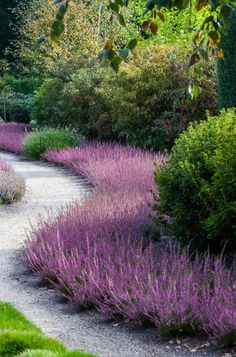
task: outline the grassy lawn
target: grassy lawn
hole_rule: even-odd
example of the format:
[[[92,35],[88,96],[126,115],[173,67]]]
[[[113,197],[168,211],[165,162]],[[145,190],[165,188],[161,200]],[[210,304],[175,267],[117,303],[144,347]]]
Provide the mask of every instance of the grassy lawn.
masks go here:
[[[18,311],[10,304],[5,302],[0,302],[0,356],[5,357],[21,356],[22,357],[88,357],[96,357],[90,354],[79,351],[68,351],[62,343],[52,338],[46,337],[42,332],[42,331],[29,321]]]

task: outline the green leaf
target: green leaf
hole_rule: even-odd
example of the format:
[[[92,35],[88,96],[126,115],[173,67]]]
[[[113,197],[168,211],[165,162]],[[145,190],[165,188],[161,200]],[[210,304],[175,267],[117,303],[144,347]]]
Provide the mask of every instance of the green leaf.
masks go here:
[[[119,22],[122,26],[126,26],[126,23],[123,15],[119,13],[118,12],[117,17]]]
[[[189,0],[175,0],[174,2],[174,6],[176,6],[179,10],[183,10],[187,8],[189,4]]]
[[[118,14],[119,12],[119,4],[113,2],[109,4],[109,8],[113,11]]]
[[[52,40],[54,40],[58,39],[59,36],[64,32],[65,26],[62,20],[56,19],[52,25],[51,33],[50,36]]]
[[[120,57],[116,55],[117,56],[114,56],[110,63],[110,65],[116,73],[117,71],[118,73],[119,67],[119,66],[121,62],[122,61]]]
[[[62,20],[64,18],[65,14],[67,11],[67,6],[65,5],[61,5],[58,9],[56,16],[56,17],[58,20]]]
[[[114,2],[121,6],[125,5],[124,4],[123,0],[117,0]]]
[[[137,45],[137,39],[134,39],[130,40],[127,46],[129,50],[130,48],[131,52]]]
[[[189,84],[188,92],[192,100],[197,98],[199,96],[201,91],[199,86],[195,85],[192,83]]]
[[[143,15],[144,15],[148,12],[152,10],[155,6],[155,4],[153,0],[148,0],[146,4],[146,8],[144,12],[143,11]]]
[[[201,27],[201,29],[204,29],[205,25],[208,24],[208,23],[213,21],[214,17],[211,15],[207,17],[204,21]]]

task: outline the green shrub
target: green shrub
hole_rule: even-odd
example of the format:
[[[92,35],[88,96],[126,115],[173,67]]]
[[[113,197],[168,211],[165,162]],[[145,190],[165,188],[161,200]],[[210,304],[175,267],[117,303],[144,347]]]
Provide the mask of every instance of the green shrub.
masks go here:
[[[25,331],[37,332],[40,333],[40,330],[30,322],[17,310],[10,304],[5,302],[0,302],[0,330],[6,329],[10,330],[10,329],[14,330]]]
[[[187,131],[181,134],[174,147],[168,164],[156,170],[155,177],[159,192],[159,198],[157,204],[157,208],[160,213],[170,215],[169,228],[182,244],[187,245],[191,243],[193,248],[202,249],[209,248],[218,253],[225,245],[227,251],[236,251],[236,245],[236,148],[236,115],[233,109],[226,111],[222,111],[218,117],[207,116],[209,120],[190,125]]]
[[[32,106],[33,96],[29,94],[25,94],[17,93],[18,94],[13,94],[7,95],[6,107],[7,113],[7,120],[10,121],[29,123],[30,119],[30,115]],[[2,95],[0,98],[0,117],[3,117],[3,108],[4,98]]]
[[[16,77],[12,75],[10,75],[4,77],[2,82],[0,84],[0,93],[3,89],[5,85],[7,88],[11,89],[12,92],[17,93],[28,95],[33,93],[40,85],[42,85],[44,78],[36,77],[26,77],[28,76],[20,77]]]
[[[56,78],[57,79],[49,79],[45,81],[43,85],[36,90],[33,100],[31,116],[31,120],[35,122],[40,126],[63,126],[63,124],[68,126],[71,118],[63,118],[61,110],[59,106],[59,102],[61,97],[61,92],[63,89],[64,81]]]
[[[45,337],[39,333],[33,332],[27,332],[11,330],[0,330],[0,356],[5,357],[11,357],[16,355],[28,349],[43,349],[51,351],[64,351],[66,350],[63,344],[51,338]]]
[[[172,46],[159,45],[140,50],[138,58],[123,64],[117,76],[110,68],[93,67],[80,69],[68,80],[54,79],[46,82],[37,92],[33,105],[32,118],[40,125],[44,124],[58,126],[72,126],[80,129],[81,134],[89,137],[110,140],[120,140],[144,147],[151,147],[158,149],[170,148],[178,134],[185,129],[190,121],[199,118],[205,118],[205,112],[209,107],[214,114],[215,106],[214,72],[209,64],[203,69],[203,73],[198,81],[203,89],[199,97],[194,102],[189,99],[186,91],[189,81],[193,76],[188,74],[186,56],[185,51]]]
[[[85,68],[81,69],[71,77],[71,82],[66,83],[61,94],[62,94],[60,102],[60,110],[64,119],[69,118],[70,124],[74,127],[78,127],[82,135],[89,137],[95,137],[101,139],[114,139],[112,131],[112,121],[110,116],[109,109],[104,103],[103,96],[99,93],[98,89],[103,82],[110,77],[114,78],[114,74],[112,70],[108,68],[100,68],[94,67],[92,68]],[[112,85],[110,88],[112,96]]]
[[[35,159],[39,159],[41,155],[48,149],[60,149],[74,146],[76,143],[76,139],[74,135],[70,131],[66,130],[46,129],[33,133],[27,136],[23,145],[23,151],[24,155],[30,158]]]
[[[222,35],[222,39],[220,43],[220,48],[222,48],[224,53],[224,59],[222,60],[219,59],[217,62],[217,69],[218,91],[218,105],[220,109],[227,108],[236,107],[236,47],[235,43],[236,31],[236,11],[233,11],[230,18],[230,25],[226,33]]]
[[[127,139],[129,143],[152,149],[162,150],[166,148],[171,148],[176,138],[188,126],[189,122],[200,118],[204,118],[206,109],[210,108],[214,114],[215,106],[215,92],[213,80],[214,76],[210,67],[204,70],[198,81],[203,90],[198,98],[194,102],[189,98],[186,90],[191,77],[187,70],[186,55],[185,51],[172,46],[158,45],[142,50],[139,57],[133,62],[125,64],[121,69],[117,77],[108,78],[108,81],[104,81],[98,91],[104,99],[105,104],[110,110],[113,121],[114,130],[118,137]]]

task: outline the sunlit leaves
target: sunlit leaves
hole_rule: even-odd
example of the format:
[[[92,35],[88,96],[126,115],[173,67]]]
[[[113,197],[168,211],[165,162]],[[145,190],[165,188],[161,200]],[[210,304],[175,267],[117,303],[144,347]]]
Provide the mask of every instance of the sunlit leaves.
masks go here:
[[[120,8],[125,5],[124,4],[123,0],[110,0],[108,8],[113,11],[116,15],[118,21],[122,26],[126,26],[125,18],[124,17],[122,13],[121,15]]]
[[[127,46],[129,50],[130,48],[131,51],[134,50],[134,49],[137,45],[137,39],[132,39],[128,44]]]
[[[189,95],[192,100],[197,98],[200,94],[201,90],[200,91],[200,87],[192,83],[190,83],[188,89],[188,93]]]
[[[54,40],[58,39],[60,35],[64,32],[65,28],[64,21],[64,17],[67,11],[68,5],[67,7],[67,3],[63,3],[65,4],[61,4],[58,9],[56,14],[56,18],[52,25],[51,30],[50,37],[53,41]]]
[[[109,62],[112,69],[116,72],[118,72],[121,62],[126,59],[130,56],[137,45],[137,39],[134,38],[129,41],[128,44],[117,53],[113,48],[113,42],[110,38],[105,42],[103,50],[99,55],[99,59],[104,62]]]
[[[50,36],[51,39],[54,40],[58,39],[58,38],[64,31],[65,30],[65,26],[63,20],[58,20],[56,19],[52,25]]]

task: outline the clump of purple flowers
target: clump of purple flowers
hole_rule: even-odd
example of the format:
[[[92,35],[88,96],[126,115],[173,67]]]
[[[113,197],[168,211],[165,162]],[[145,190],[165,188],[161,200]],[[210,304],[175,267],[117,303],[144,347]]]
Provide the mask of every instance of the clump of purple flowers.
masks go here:
[[[24,124],[11,122],[9,123],[0,123],[0,149],[13,152],[17,154],[19,154],[22,152],[22,148],[23,142],[26,136],[32,128],[30,124]]]
[[[13,169],[12,165],[9,163],[8,163],[4,160],[0,158],[0,170],[4,171],[8,171]]]
[[[43,157],[53,163],[67,165],[76,173],[87,178],[95,188],[91,196],[85,203],[72,205],[69,209],[62,210],[57,217],[42,219],[38,226],[34,229],[26,250],[27,263],[29,267],[43,278],[47,279],[69,299],[82,308],[96,307],[101,313],[110,318],[122,318],[126,321],[133,321],[142,325],[153,324],[161,330],[163,334],[204,333],[219,339],[226,345],[235,344],[236,318],[236,270],[234,265],[229,271],[221,258],[213,259],[210,255],[203,257],[198,255],[192,256],[188,251],[182,252],[176,247],[172,246],[161,248],[149,240],[149,234],[153,228],[153,214],[152,210],[153,198],[151,191],[157,194],[153,178],[153,161],[160,165],[166,160],[164,156],[134,148],[126,148],[119,145],[96,143],[86,143],[83,147],[58,151],[48,150]]]

